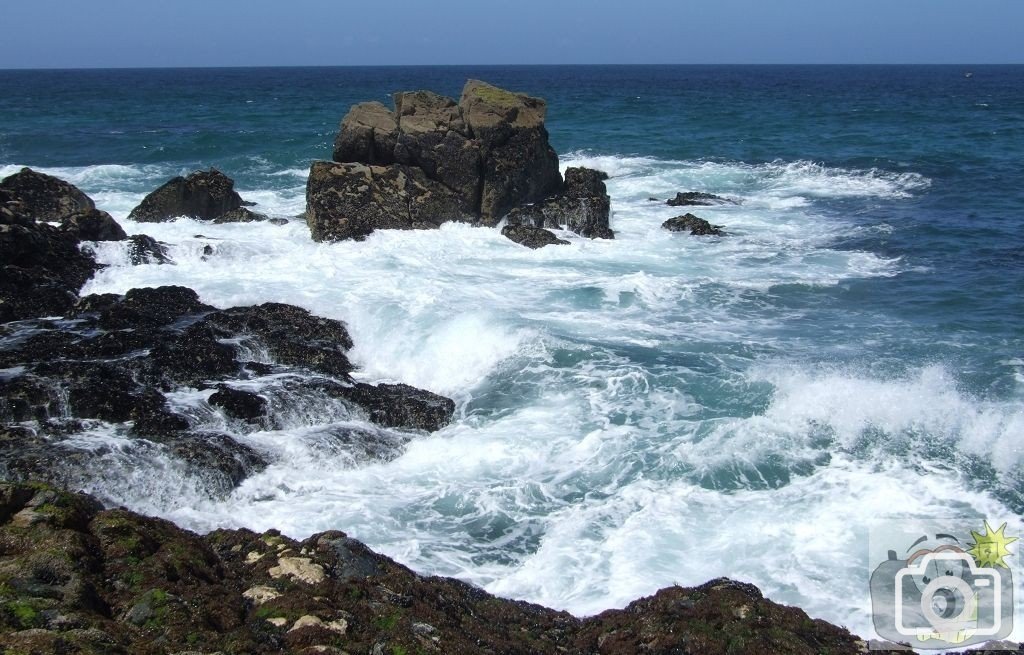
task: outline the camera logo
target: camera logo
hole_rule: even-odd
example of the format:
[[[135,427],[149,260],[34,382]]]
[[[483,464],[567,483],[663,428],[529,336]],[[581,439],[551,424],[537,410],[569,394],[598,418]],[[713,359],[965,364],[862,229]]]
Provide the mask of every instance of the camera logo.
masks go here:
[[[1005,535],[1006,523],[996,530],[986,521],[982,532],[970,531],[970,545],[953,533],[935,532],[923,535],[898,550],[890,549],[871,574],[870,589],[874,627],[880,636],[892,642],[909,643],[916,648],[935,649],[966,646],[1005,638],[1011,633],[1014,609],[1012,572],[1007,559],[1013,555],[1008,546],[1019,538]]]

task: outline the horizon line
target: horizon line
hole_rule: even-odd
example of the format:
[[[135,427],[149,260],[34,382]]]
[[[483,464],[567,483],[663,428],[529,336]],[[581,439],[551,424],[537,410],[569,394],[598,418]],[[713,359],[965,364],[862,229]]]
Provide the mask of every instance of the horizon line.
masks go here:
[[[566,67],[797,67],[884,67],[888,66],[921,67],[1022,66],[1024,62],[1002,62],[998,63],[980,62],[944,63],[913,62],[859,63],[787,62],[755,63],[732,62],[728,63],[559,63],[537,64],[461,64],[270,64],[236,65],[127,66],[19,67],[0,68],[0,72],[32,71],[39,72],[165,70],[220,70],[330,68],[372,68],[387,69],[410,68],[543,68]]]

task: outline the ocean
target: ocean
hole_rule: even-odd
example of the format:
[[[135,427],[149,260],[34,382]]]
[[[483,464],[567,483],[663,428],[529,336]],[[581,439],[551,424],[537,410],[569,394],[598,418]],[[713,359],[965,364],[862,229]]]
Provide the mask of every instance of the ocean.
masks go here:
[[[422,573],[455,576],[495,593],[589,616],[671,584],[693,585],[723,575],[757,584],[768,597],[869,635],[867,529],[878,517],[964,517],[1009,523],[1007,535],[1024,533],[1024,66],[577,66],[0,71],[0,178],[27,165],[75,183],[127,229],[168,242],[175,265],[130,266],[123,243],[100,243],[97,256],[108,266],[87,283],[83,295],[170,284],[189,286],[218,308],[278,300],[348,323],[361,380],[406,382],[454,398],[457,417],[449,427],[401,446],[382,461],[367,461],[324,444],[323,425],[336,419],[312,399],[272,431],[236,431],[233,437],[266,453],[273,463],[225,497],[210,493],[201,477],[166,456],[137,454],[121,436],[99,428],[73,437],[74,447],[106,450],[104,470],[82,472],[82,487],[103,499],[203,532],[219,527],[277,528],[294,538],[338,528]],[[547,99],[547,126],[563,166],[583,165],[607,171],[615,241],[572,238],[570,245],[529,251],[490,229],[452,223],[436,231],[378,232],[363,242],[315,243],[300,219],[310,161],[329,158],[339,121],[353,102],[388,99],[393,91],[425,88],[456,97],[468,77]],[[144,195],[175,175],[215,166],[229,175],[257,211],[292,220],[287,224],[134,223],[125,217]],[[660,223],[687,210],[725,227],[727,238],[690,237],[661,230]],[[181,391],[172,399],[198,422],[231,431],[233,426],[204,402],[210,391]],[[682,209],[663,204],[678,191],[704,191],[736,199],[740,204]],[[266,394],[285,393],[269,378],[253,386]]]

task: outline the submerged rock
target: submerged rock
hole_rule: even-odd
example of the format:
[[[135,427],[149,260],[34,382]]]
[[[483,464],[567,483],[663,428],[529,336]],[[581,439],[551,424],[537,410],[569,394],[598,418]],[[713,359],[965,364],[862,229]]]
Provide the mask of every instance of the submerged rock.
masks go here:
[[[719,236],[724,236],[725,232],[720,228],[723,226],[712,225],[706,220],[696,216],[691,213],[669,219],[662,224],[662,228],[676,232],[683,232],[688,231],[691,235],[704,236],[708,235]]]
[[[197,171],[185,177],[175,177],[145,197],[141,203],[130,212],[129,219],[141,222],[160,222],[179,217],[187,217],[206,220],[215,220],[227,215],[229,220],[238,220],[243,217],[258,216],[251,213],[238,212],[245,204],[234,188],[234,181],[218,170],[212,168],[208,171]]]
[[[555,234],[550,231],[543,228],[530,225],[506,225],[501,232],[502,235],[511,240],[532,249],[537,249],[549,245],[566,245],[570,242],[558,238]]]
[[[713,194],[702,192],[678,192],[675,197],[666,201],[666,204],[670,206],[709,206],[725,204],[737,204],[736,201]]]
[[[24,168],[19,172],[0,180],[0,189],[10,194],[9,199],[21,203],[21,211],[35,221],[48,222],[59,222],[75,213],[95,210],[95,204],[92,199],[72,184],[56,177],[34,171],[29,168]]]
[[[695,588],[671,587],[619,609],[584,619],[532,604],[498,598],[455,579],[418,575],[339,531],[323,532],[298,542],[275,531],[218,530],[201,537],[161,519],[149,518],[121,509],[107,510],[93,497],[36,486],[0,483],[0,585],[5,611],[0,612],[0,643],[11,652],[139,653],[195,652],[296,653],[411,653],[422,652],[536,654],[633,653],[840,654],[861,652],[863,643],[844,629],[808,617],[803,611],[766,600],[754,586],[719,578]]]
[[[376,229],[429,229],[451,220],[466,220],[494,226],[512,207],[541,200],[561,188],[557,156],[549,145],[544,120],[546,109],[545,101],[500,89],[476,80],[469,80],[459,101],[427,91],[395,93],[393,112],[378,102],[355,104],[342,121],[333,152],[334,162],[313,162],[307,188],[307,218],[314,240],[362,239]]]
[[[167,245],[147,235],[141,234],[129,237],[129,259],[133,265],[156,264],[171,264],[173,261],[168,254]]]

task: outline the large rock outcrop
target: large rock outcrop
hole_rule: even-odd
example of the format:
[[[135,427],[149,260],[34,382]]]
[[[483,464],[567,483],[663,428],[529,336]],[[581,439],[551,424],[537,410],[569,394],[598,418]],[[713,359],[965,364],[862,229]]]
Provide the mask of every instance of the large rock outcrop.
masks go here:
[[[546,106],[543,100],[499,89],[478,80],[468,81],[457,104],[453,99],[428,91],[395,93],[393,111],[378,102],[356,104],[343,119],[333,152],[334,162],[314,162],[307,187],[307,217],[314,240],[360,239],[376,229],[422,229],[435,227],[448,220],[466,220],[493,226],[513,207],[541,200],[559,191],[562,185],[557,156],[549,144],[545,123]]]
[[[542,201],[513,209],[506,218],[508,225],[567,229],[589,238],[614,238],[614,233],[609,226],[610,202],[604,181],[608,176],[603,172],[580,167],[566,169],[564,188],[558,193]]]
[[[754,586],[719,578],[695,588],[671,587],[626,606],[585,620],[529,603],[500,599],[459,580],[418,575],[339,531],[318,533],[300,542],[274,531],[218,530],[202,537],[167,522],[120,509],[105,510],[95,498],[38,485],[0,484],[0,649],[10,653],[64,653],[118,655],[163,655],[167,653],[411,654],[418,653],[545,655],[664,653],[699,654],[850,654],[862,652],[865,645],[844,629],[808,617],[803,611],[766,600]]]
[[[140,204],[131,211],[129,219],[141,222],[161,222],[180,217],[185,217],[222,222],[245,222],[267,218],[246,208],[246,204],[235,190],[233,180],[218,170],[212,168],[208,171],[197,171],[185,177],[177,176],[146,196]]]

